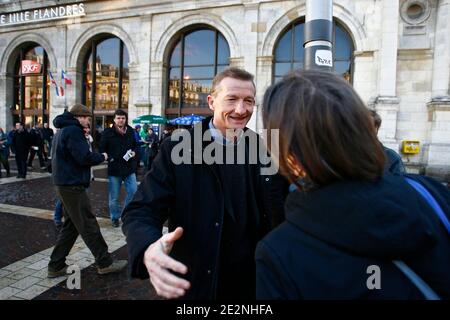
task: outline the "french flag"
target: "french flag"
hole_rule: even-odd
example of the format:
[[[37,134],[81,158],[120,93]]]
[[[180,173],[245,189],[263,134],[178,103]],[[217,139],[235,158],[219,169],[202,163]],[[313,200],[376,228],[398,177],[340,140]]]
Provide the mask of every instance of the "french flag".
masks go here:
[[[61,72],[62,81],[67,85],[71,85],[72,83],[71,79],[67,77],[66,73],[63,69]]]
[[[49,72],[51,83],[55,88],[56,92],[56,94],[59,98],[60,94],[60,86],[59,88],[51,72],[50,70]]]

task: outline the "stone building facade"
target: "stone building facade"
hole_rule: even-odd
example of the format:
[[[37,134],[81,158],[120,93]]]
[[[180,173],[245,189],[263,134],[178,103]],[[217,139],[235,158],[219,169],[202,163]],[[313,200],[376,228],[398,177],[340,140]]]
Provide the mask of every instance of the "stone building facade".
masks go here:
[[[293,49],[295,36],[282,38],[305,20],[305,1],[242,0],[118,1],[28,0],[24,1],[5,0],[0,3],[0,127],[8,129],[17,120],[37,122],[50,121],[72,103],[96,103],[94,111],[99,123],[105,125],[115,105],[127,109],[130,118],[145,114],[172,116],[191,113],[208,114],[207,108],[199,109],[198,99],[204,99],[212,75],[223,67],[220,63],[244,68],[254,74],[257,88],[257,104],[250,125],[254,129],[261,130],[259,106],[265,89],[289,68],[301,67],[299,49]],[[450,0],[333,0],[333,14],[336,25],[351,40],[341,49],[352,48],[342,62],[346,76],[369,107],[378,111],[384,120],[378,136],[382,142],[400,152],[404,140],[417,140],[420,144],[420,153],[401,155],[411,171],[424,170],[431,174],[449,175],[450,169]],[[21,60],[34,59],[37,49],[30,54],[30,48],[39,48],[43,67],[37,86],[33,84],[32,78],[22,75]],[[195,57],[204,57],[208,51],[213,61],[195,65]],[[284,46],[290,46],[285,38],[292,39],[292,56],[285,58]],[[62,85],[60,74],[63,69],[71,81],[70,85]],[[203,35],[197,40],[190,34],[198,29],[210,30]],[[214,45],[197,46],[208,37]],[[190,89],[193,93],[189,107],[185,104]],[[197,74],[197,81],[190,81],[188,73]],[[64,86],[64,95],[57,90],[57,86]],[[50,72],[58,85],[53,86]],[[114,57],[117,64],[106,62]],[[336,34],[336,42],[341,41],[341,35]],[[176,59],[180,49],[181,63]],[[118,40],[108,42],[101,42],[111,38]],[[102,99],[115,103],[105,104]],[[188,60],[192,60],[193,65],[187,65]],[[94,55],[97,51],[105,55]],[[299,29],[295,29],[299,38]]]

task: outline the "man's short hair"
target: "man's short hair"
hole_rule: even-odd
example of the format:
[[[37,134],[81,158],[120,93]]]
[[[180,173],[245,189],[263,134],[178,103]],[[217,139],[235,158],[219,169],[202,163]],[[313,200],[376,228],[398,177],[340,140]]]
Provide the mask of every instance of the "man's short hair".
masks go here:
[[[255,90],[255,95],[256,93],[256,87],[254,81],[254,76],[250,73],[242,69],[234,67],[230,67],[219,73],[214,77],[212,85],[211,95],[214,95],[216,92],[216,90],[220,83],[224,78],[231,78],[240,80],[245,81],[251,81]]]
[[[116,111],[115,109],[114,115],[114,119],[117,116],[125,116],[126,120],[128,120],[128,116],[126,112],[122,109],[117,109]]]

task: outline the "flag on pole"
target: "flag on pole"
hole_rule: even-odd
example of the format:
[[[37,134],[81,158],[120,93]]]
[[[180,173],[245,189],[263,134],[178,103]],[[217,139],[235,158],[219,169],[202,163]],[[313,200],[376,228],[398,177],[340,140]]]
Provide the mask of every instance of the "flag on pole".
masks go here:
[[[59,98],[60,94],[60,90],[51,72],[52,71],[48,71],[50,76],[51,84],[52,85],[54,86],[56,91],[56,94]]]
[[[61,75],[63,83],[67,85],[71,85],[72,83],[71,79],[67,77],[66,72],[62,69]]]

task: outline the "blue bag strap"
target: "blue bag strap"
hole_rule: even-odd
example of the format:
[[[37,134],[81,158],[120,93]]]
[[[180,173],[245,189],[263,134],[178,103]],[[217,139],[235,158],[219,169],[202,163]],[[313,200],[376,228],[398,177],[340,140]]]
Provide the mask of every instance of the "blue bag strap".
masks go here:
[[[440,297],[429,287],[427,283],[402,261],[400,260],[394,260],[393,262],[397,267],[416,287],[424,296],[426,300],[440,300]]]
[[[427,300],[440,300],[440,297],[428,286],[426,282],[402,261],[400,260],[394,260],[393,262],[396,266],[421,292]],[[434,198],[429,192],[426,188],[416,181],[409,178],[405,178],[408,183],[424,198],[433,209],[436,214],[442,222],[445,227],[450,235],[450,223],[447,217],[440,206]]]
[[[447,230],[450,235],[450,223],[447,217],[440,206],[434,198],[425,187],[424,187],[419,183],[409,178],[405,178],[408,183],[418,192],[422,195],[422,196],[429,204],[434,210],[435,212],[438,216]]]

